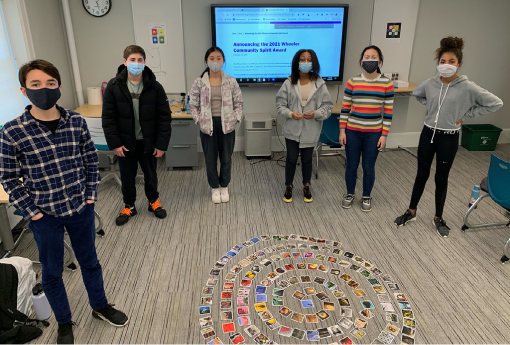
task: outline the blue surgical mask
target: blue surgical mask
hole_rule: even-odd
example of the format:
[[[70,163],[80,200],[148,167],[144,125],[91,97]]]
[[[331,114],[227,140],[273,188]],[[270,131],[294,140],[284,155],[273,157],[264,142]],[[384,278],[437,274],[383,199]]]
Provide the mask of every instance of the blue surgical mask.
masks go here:
[[[130,74],[131,74],[135,76],[139,75],[144,69],[145,65],[140,63],[136,63],[128,62],[127,64],[127,68]]]
[[[303,73],[309,73],[312,69],[312,63],[308,62],[304,63],[299,63],[299,70]]]
[[[60,88],[51,89],[47,88],[36,89],[32,89],[26,88],[26,93],[28,98],[32,103],[36,107],[43,110],[48,110],[54,107],[56,103],[61,96]]]

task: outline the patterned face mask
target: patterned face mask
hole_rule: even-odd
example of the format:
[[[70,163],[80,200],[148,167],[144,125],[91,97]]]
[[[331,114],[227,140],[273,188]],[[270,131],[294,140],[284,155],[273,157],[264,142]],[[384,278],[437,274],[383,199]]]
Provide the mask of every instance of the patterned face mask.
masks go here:
[[[362,62],[362,67],[366,72],[370,74],[376,71],[379,66],[379,61],[377,60],[365,60],[363,61]]]

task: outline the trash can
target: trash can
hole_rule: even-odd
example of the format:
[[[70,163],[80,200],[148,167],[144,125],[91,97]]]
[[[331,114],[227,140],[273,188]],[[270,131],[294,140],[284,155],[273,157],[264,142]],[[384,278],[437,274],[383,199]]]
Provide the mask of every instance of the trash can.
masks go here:
[[[461,146],[465,148],[470,151],[494,151],[500,135],[502,129],[498,127],[491,124],[471,124],[467,125],[462,125],[462,133]]]

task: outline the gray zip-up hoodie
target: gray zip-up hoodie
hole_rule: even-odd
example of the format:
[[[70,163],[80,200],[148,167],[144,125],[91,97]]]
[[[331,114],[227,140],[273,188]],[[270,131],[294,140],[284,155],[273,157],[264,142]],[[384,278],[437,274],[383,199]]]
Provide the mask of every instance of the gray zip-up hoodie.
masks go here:
[[[428,111],[425,120],[425,125],[434,129],[445,130],[458,130],[461,125],[455,125],[455,123],[465,117],[472,118],[476,116],[480,116],[490,112],[494,112],[503,106],[502,100],[473,82],[463,75],[446,85],[441,81],[440,76],[436,76],[427,80],[420,84],[412,94],[421,103],[427,106]]]
[[[293,85],[289,77],[283,84],[276,96],[276,105],[278,114],[285,119],[282,134],[287,138],[299,142],[299,148],[312,147],[316,145],[321,133],[322,127],[322,122],[330,117],[333,107],[333,103],[328,91],[325,81],[319,77],[314,83],[304,108],[302,105],[301,92],[299,82]],[[309,111],[314,109],[314,118],[310,120],[303,118],[299,120],[294,120],[290,114],[294,112],[301,114]]]

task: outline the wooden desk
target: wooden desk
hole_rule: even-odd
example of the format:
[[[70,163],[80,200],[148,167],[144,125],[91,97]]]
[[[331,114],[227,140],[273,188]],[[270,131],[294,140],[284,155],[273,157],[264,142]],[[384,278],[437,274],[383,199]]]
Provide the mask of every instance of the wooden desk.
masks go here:
[[[4,187],[0,185],[0,204],[7,203],[9,203],[9,199],[8,195],[3,188]]]
[[[172,113],[172,134],[167,152],[165,154],[166,165],[168,169],[172,169],[176,167],[191,167],[194,169],[198,167],[197,138],[198,127],[194,122],[190,112],[185,112],[178,114],[175,112],[181,112],[180,106],[170,106]],[[86,103],[74,111],[80,113],[83,117],[96,118],[101,118],[102,112],[102,105],[90,105]]]
[[[74,110],[79,113],[84,117],[95,118],[101,118],[102,112],[102,105],[90,105],[86,102],[85,104]],[[171,114],[172,119],[192,119],[190,112],[186,112],[179,114],[174,113],[180,111],[181,111],[179,106],[169,106],[172,112],[172,116]]]
[[[408,87],[403,87],[393,89],[395,90],[394,93],[410,93],[415,91],[415,90],[418,86],[418,84],[411,83],[410,82]]]

